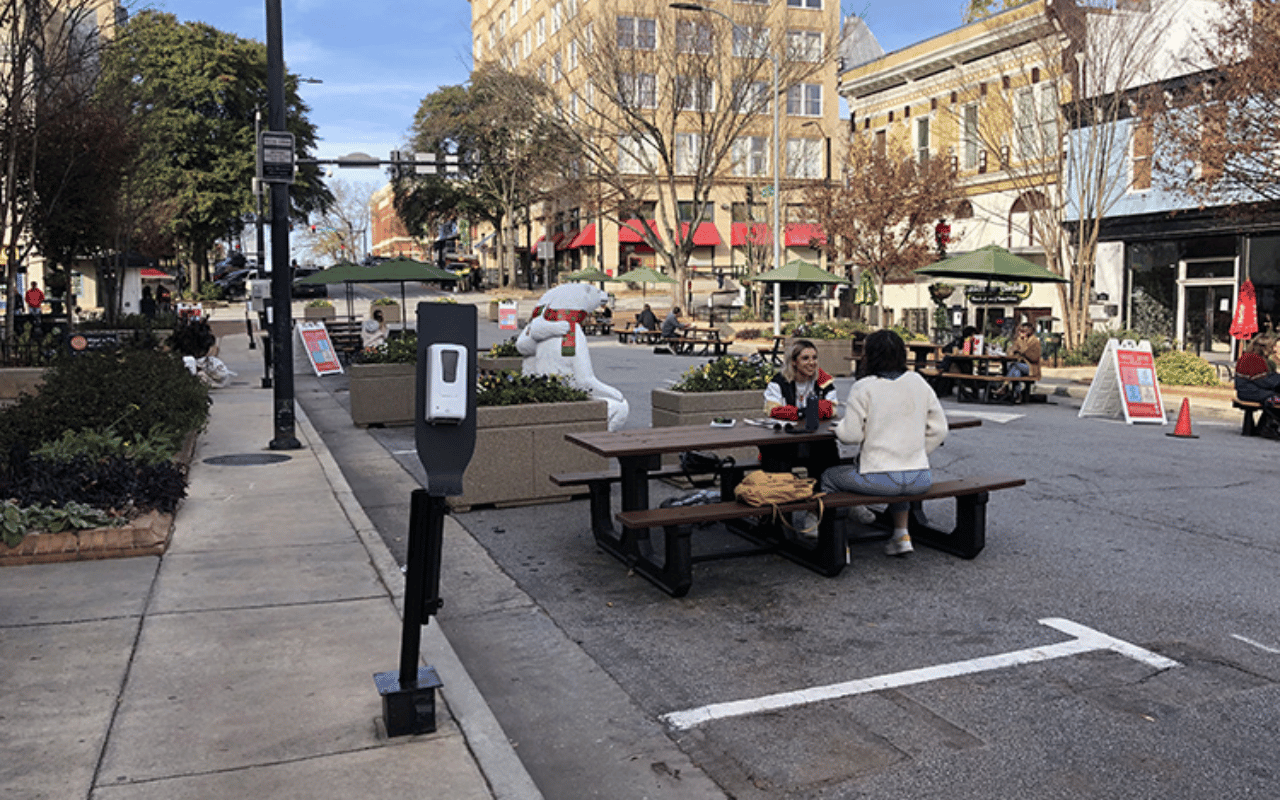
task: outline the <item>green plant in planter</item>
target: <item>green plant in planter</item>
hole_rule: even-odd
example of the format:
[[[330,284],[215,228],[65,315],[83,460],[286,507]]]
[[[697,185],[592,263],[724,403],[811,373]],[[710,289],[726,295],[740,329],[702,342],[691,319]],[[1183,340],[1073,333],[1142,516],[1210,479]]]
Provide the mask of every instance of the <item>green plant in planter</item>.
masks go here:
[[[589,394],[570,385],[565,376],[551,375],[529,375],[508,371],[503,371],[479,379],[477,390],[477,406],[504,406],[540,403],[571,402],[585,401],[589,399]]]
[[[491,358],[513,357],[517,357],[521,356],[515,344],[515,336],[509,339],[495,344],[490,347],[486,355]]]
[[[305,308],[333,308],[333,303],[326,299],[318,299],[309,300],[305,305]]]
[[[365,349],[353,354],[351,361],[357,364],[393,364],[416,363],[417,357],[417,345],[416,334],[408,331],[406,334],[394,339],[389,339],[374,347]]]
[[[1181,386],[1216,386],[1220,385],[1215,368],[1203,358],[1184,351],[1171,350],[1162,354],[1155,359],[1155,366],[1158,380],[1161,384]]]
[[[394,298],[388,297],[378,297],[372,301],[371,306],[391,306],[398,305],[398,303]]]
[[[774,370],[769,364],[762,362],[755,362],[735,356],[724,356],[704,364],[689,368],[674,385],[670,387],[673,392],[705,392],[743,390],[763,390],[773,376]]]
[[[832,340],[853,338],[856,333],[865,333],[869,329],[865,324],[846,320],[839,320],[834,322],[820,322],[788,324],[783,329],[783,333],[790,336],[815,340]]]

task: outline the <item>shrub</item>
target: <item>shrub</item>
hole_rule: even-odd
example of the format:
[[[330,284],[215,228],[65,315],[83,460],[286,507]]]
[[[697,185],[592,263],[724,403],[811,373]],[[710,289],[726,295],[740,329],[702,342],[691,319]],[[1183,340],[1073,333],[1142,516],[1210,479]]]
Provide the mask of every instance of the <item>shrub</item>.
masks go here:
[[[1152,346],[1153,354],[1157,356],[1170,349],[1170,342],[1162,337],[1149,338],[1136,331],[1128,329],[1119,330],[1109,329],[1107,330],[1093,330],[1088,333],[1083,344],[1079,347],[1065,352],[1063,359],[1066,366],[1079,366],[1094,365],[1098,363],[1109,339],[1113,338],[1123,341],[1127,339],[1137,342],[1147,338]]]
[[[487,352],[487,356],[492,358],[509,357],[517,357],[521,355],[517,349],[515,343],[515,336],[509,339],[492,345]]]
[[[565,377],[556,375],[527,375],[507,370],[481,378],[478,383],[477,406],[504,406],[540,403],[584,401],[589,399],[588,393],[570,385]]]
[[[317,298],[309,301],[305,304],[305,308],[333,308],[333,303],[326,299]]]
[[[67,431],[99,430],[112,432],[126,441],[138,441],[148,437],[166,437],[174,453],[187,433],[202,428],[208,416],[209,388],[187,370],[178,356],[149,349],[124,349],[65,354],[53,361],[38,395],[21,397],[16,404],[0,412],[0,456],[18,451],[29,452],[64,436]]]
[[[863,323],[847,320],[837,320],[833,322],[821,322],[788,324],[783,327],[782,332],[789,336],[800,337],[815,340],[823,340],[853,338],[855,334],[865,332],[870,329]]]
[[[172,513],[186,492],[185,468],[170,460],[148,465],[122,456],[95,461],[79,456],[63,462],[31,457],[20,464],[11,463],[8,469],[0,473],[0,491],[5,498],[12,499],[20,506],[50,506],[63,507],[72,502],[85,504],[116,516],[127,518],[142,510],[155,509],[164,513]]]
[[[398,301],[393,298],[384,296],[374,299],[371,303],[372,306],[391,306],[398,305]]]
[[[706,392],[736,390],[764,390],[774,373],[773,367],[762,361],[753,361],[732,356],[723,356],[700,366],[690,367],[672,387],[671,391],[684,392]]]
[[[1215,386],[1220,385],[1216,370],[1212,365],[1202,358],[1191,353],[1174,350],[1170,350],[1158,356],[1155,360],[1157,379],[1161,384],[1175,386]]]
[[[75,529],[85,529],[115,525],[123,522],[122,518],[112,516],[82,503],[70,502],[61,507],[31,506],[23,507],[11,500],[6,500],[0,508],[0,539],[9,547],[16,547],[26,534],[32,532],[58,532]]]
[[[417,357],[417,342],[415,333],[408,331],[403,335],[394,339],[388,339],[379,345],[356,352],[352,357],[352,363],[369,364],[416,363]]]

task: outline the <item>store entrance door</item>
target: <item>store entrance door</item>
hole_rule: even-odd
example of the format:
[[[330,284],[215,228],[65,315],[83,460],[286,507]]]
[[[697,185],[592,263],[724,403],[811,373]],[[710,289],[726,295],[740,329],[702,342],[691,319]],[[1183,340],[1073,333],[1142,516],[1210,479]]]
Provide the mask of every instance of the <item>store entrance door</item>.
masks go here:
[[[1185,349],[1206,357],[1216,355],[1231,358],[1233,340],[1229,332],[1231,323],[1236,286],[1236,259],[1231,259],[1184,260],[1180,264],[1178,319],[1179,344]]]

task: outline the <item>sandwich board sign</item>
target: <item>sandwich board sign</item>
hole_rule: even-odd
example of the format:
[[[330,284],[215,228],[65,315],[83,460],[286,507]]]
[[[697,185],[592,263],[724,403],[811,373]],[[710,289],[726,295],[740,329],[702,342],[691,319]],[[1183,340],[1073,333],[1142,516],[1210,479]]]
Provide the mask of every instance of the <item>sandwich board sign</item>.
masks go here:
[[[323,376],[329,374],[342,374],[343,370],[326,328],[322,322],[299,322],[296,327],[309,360],[317,376]]]
[[[1113,338],[1108,341],[1101,358],[1095,376],[1079,413],[1078,417],[1095,416],[1115,417],[1123,413],[1126,423],[1157,423],[1163,425],[1167,422],[1154,366],[1154,359],[1149,341],[1144,340],[1136,344],[1131,340],[1119,341]]]

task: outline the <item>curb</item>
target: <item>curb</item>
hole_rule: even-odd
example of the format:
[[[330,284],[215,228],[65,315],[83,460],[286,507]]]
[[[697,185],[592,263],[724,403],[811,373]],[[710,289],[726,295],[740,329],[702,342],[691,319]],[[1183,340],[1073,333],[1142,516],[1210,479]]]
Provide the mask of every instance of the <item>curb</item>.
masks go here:
[[[422,650],[432,654],[431,659],[446,684],[441,692],[464,734],[465,739],[496,800],[545,800],[516,754],[508,738],[439,626],[427,624],[422,631]],[[295,404],[296,420],[301,433],[319,462],[326,480],[369,556],[371,562],[401,618],[404,612],[404,576],[373,524],[364,511],[337,464],[300,404]],[[459,525],[451,516],[445,516],[446,527]]]

